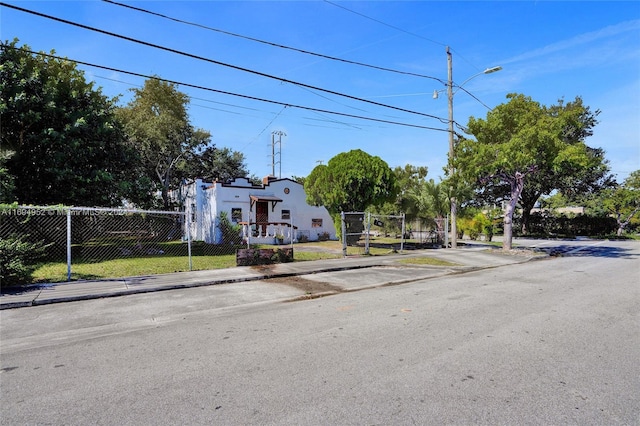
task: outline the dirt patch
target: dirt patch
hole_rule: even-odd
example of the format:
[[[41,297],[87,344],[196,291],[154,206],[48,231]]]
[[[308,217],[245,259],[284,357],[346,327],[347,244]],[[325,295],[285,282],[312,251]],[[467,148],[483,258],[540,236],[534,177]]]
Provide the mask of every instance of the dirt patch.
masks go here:
[[[309,280],[299,276],[293,276],[289,277],[278,277],[265,280],[267,282],[287,285],[303,291],[306,295],[299,299],[305,299],[317,297],[321,294],[331,293],[332,294],[339,293],[345,291],[340,287],[336,286],[326,282],[318,282],[320,281]]]
[[[252,269],[264,274],[268,275],[272,274],[274,269],[274,265],[252,265],[251,268]]]
[[[506,255],[514,256],[533,257],[545,256],[545,253],[538,250],[526,247],[515,247],[510,250],[506,250],[499,248],[491,249],[492,252],[501,254]]]

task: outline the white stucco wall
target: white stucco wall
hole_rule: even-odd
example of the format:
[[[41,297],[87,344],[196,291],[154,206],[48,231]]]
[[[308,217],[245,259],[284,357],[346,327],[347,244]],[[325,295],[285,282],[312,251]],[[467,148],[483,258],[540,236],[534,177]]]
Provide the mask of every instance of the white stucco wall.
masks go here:
[[[261,197],[265,196],[276,197],[282,200],[275,203],[272,209],[272,203],[268,201],[268,222],[285,222],[290,223],[297,228],[294,238],[304,234],[310,241],[317,240],[322,233],[327,233],[330,239],[336,239],[336,231],[332,220],[326,208],[311,206],[306,203],[306,196],[303,186],[293,180],[287,179],[272,180],[262,186],[254,186],[245,178],[239,178],[228,184],[218,182],[208,183],[198,179],[186,189],[187,197],[185,201],[186,212],[196,219],[191,227],[192,239],[205,241],[211,243],[221,243],[221,235],[216,226],[216,220],[220,212],[224,211],[232,220],[232,209],[239,208],[242,212],[241,222],[256,222],[256,207],[251,205],[250,196]],[[282,219],[282,210],[290,210],[290,219]],[[321,226],[314,226],[314,218],[317,225],[321,221]],[[195,214],[192,213],[195,206]]]

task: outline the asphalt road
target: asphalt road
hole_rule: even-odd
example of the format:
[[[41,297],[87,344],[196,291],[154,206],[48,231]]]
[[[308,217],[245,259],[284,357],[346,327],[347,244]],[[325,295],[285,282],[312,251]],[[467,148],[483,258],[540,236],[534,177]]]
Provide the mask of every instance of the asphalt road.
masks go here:
[[[44,424],[154,424],[282,424],[289,425],[520,424],[640,425],[640,245],[609,242],[578,245],[546,260],[506,266],[294,302],[255,301],[231,306],[219,304],[219,294],[207,287],[1,311],[1,425]],[[275,292],[285,291],[287,283],[264,283]],[[320,276],[324,282],[345,280],[348,275]],[[26,324],[31,331],[21,339],[18,331]],[[361,270],[373,280],[377,272]]]

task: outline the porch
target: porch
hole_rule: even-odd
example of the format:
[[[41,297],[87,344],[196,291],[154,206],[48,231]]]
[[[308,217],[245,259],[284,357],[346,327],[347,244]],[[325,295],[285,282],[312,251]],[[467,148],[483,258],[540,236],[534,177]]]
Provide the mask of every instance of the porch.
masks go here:
[[[290,223],[284,222],[238,222],[238,224],[242,226],[242,236],[243,240],[253,244],[289,244],[297,241],[296,231],[298,228]]]

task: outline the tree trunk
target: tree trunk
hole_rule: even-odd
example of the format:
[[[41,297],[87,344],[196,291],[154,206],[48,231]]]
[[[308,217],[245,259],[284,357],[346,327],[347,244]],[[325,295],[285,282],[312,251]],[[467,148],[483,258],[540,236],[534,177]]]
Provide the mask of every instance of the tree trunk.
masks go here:
[[[524,236],[530,232],[530,224],[531,212],[535,205],[538,200],[542,194],[540,192],[534,191],[530,189],[526,190],[523,190],[520,196],[520,202],[523,212],[522,217],[522,221],[521,232]]]
[[[635,209],[624,219],[620,217],[622,217],[622,213],[618,211],[617,213],[616,211],[616,219],[618,226],[617,235],[618,237],[622,236],[624,229],[628,226],[632,219],[639,210],[640,212],[640,207]]]
[[[505,213],[504,222],[503,248],[506,251],[511,250],[512,246],[513,222],[513,213],[515,209],[515,203],[512,198],[509,202]]]
[[[156,168],[156,172],[162,186],[161,192],[161,196],[163,201],[163,206],[164,210],[169,210],[169,204],[170,206],[169,197],[169,193],[171,173],[171,169],[169,168],[165,171],[161,173],[159,165]]]
[[[513,226],[513,214],[520,196],[524,187],[524,179],[525,173],[517,172],[512,176],[507,177],[511,187],[510,197],[506,212],[505,211],[504,225],[503,248],[506,251],[511,250],[512,246]]]
[[[522,222],[521,231],[522,235],[526,235],[530,232],[529,231],[530,213],[531,211],[528,207],[523,205],[522,218]]]

